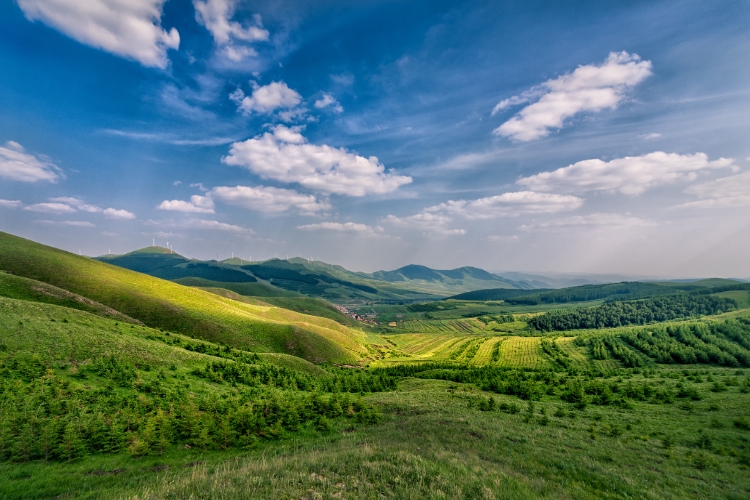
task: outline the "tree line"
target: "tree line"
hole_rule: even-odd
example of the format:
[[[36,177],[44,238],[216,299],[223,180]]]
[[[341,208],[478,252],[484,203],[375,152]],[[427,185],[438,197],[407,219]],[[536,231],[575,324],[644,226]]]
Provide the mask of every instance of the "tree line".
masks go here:
[[[534,329],[544,332],[585,329],[612,328],[633,325],[643,325],[651,323],[716,314],[736,309],[738,304],[732,299],[707,295],[673,295],[634,301],[619,301],[609,302],[596,307],[552,311],[530,318],[527,322]]]

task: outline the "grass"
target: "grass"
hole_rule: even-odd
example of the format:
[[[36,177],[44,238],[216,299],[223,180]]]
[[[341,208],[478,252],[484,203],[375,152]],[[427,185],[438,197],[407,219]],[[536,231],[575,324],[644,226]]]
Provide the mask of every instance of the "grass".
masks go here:
[[[226,290],[203,291],[145,276],[0,234],[0,267],[15,274],[0,274],[0,400],[12,402],[0,406],[0,453],[21,441],[12,434],[45,409],[28,393],[30,403],[14,395],[25,381],[12,378],[17,361],[41,359],[66,388],[51,402],[68,412],[62,417],[83,426],[97,419],[137,419],[126,452],[102,453],[61,461],[0,462],[0,498],[353,498],[650,498],[749,498],[750,490],[750,369],[709,365],[660,365],[639,353],[646,366],[630,369],[614,358],[614,347],[594,360],[592,338],[611,338],[634,331],[653,331],[654,326],[581,331],[540,337],[527,330],[493,331],[463,314],[482,312],[480,303],[440,310],[441,319],[427,319],[424,313],[404,313],[405,306],[375,306],[380,314],[401,315],[400,326],[386,333],[353,330],[332,320],[287,310]],[[400,382],[361,399],[383,417],[359,424],[340,407],[337,419],[304,422],[291,432],[260,432],[261,438],[223,450],[179,440],[145,453],[132,450],[162,411],[179,424],[185,401],[196,401],[195,417],[237,424],[236,400],[262,420],[262,398],[275,393],[281,406],[304,392],[289,382],[309,380],[333,401],[343,382],[359,377]],[[227,346],[267,351],[251,362],[290,369],[258,387],[208,371],[209,362],[241,367],[246,361],[220,355],[250,355]],[[133,365],[133,385],[116,385],[95,369],[97,360],[115,358]],[[373,371],[317,366],[289,352],[318,361],[355,362],[367,356]],[[675,324],[747,320],[747,309]],[[99,403],[128,394],[127,404],[109,408]],[[325,308],[317,302],[298,301],[296,307]],[[426,331],[410,332],[402,325],[423,325]],[[224,344],[197,341],[189,336],[201,336]],[[167,403],[180,401],[175,414]]]
[[[221,288],[213,288],[201,287],[203,290],[234,300],[250,304],[266,306],[272,306],[304,314],[322,317],[331,319],[343,325],[358,327],[358,322],[344,315],[338,310],[327,302],[317,298],[301,296],[297,297],[281,297],[247,296],[237,293],[232,290]]]
[[[630,411],[605,406],[580,411],[549,397],[535,403],[532,414],[524,403],[519,414],[468,408],[469,399],[487,395],[469,385],[433,380],[409,379],[401,382],[399,391],[372,395],[367,398],[387,416],[379,425],[354,428],[342,423],[327,433],[311,432],[286,440],[261,444],[258,449],[240,453],[180,451],[156,457],[133,458],[120,455],[87,458],[71,463],[0,464],[0,495],[6,498],[46,498],[67,493],[67,498],[343,498],[486,499],[507,498],[743,498],[750,494],[750,476],[737,455],[747,450],[750,434],[730,424],[734,419],[746,414],[750,396],[734,392],[711,393],[701,384],[705,398],[689,413],[678,406],[637,403]],[[702,428],[711,439],[710,450],[695,446]],[[499,405],[515,404],[516,398],[494,395]],[[724,369],[712,369],[710,373],[720,377]],[[714,419],[721,427],[710,427]]]
[[[168,367],[173,364],[179,364],[181,371],[188,371],[196,366],[201,366],[214,359],[210,356],[154,341],[155,337],[164,338],[164,332],[141,325],[125,323],[86,312],[59,306],[0,297],[0,327],[2,347],[0,359],[20,353],[32,353],[49,363],[66,365],[86,363],[91,359],[115,355],[132,363],[147,364],[155,369]],[[263,358],[278,365],[317,375],[324,373],[315,365],[300,358],[283,354],[262,354]],[[172,338],[190,341],[189,337],[171,334]]]
[[[314,361],[356,362],[366,351],[361,333],[325,318],[302,314],[274,307],[243,303],[201,290],[162,280],[42,245],[0,232],[0,270],[52,285],[95,301],[151,326],[261,352],[276,352],[292,354]]]

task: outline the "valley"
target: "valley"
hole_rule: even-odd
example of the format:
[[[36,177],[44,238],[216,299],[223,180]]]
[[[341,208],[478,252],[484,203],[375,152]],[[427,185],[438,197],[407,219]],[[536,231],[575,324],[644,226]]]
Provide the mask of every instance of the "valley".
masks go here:
[[[750,490],[750,293],[750,284],[729,279],[677,283],[621,283],[550,289],[500,287],[463,291],[475,285],[465,276],[460,284],[444,280],[427,295],[409,279],[392,288],[393,273],[356,278],[355,273],[282,260],[269,264],[199,263],[153,249],[130,254],[127,270],[118,256],[91,260],[4,233],[0,235],[0,436],[1,498],[128,498],[203,497],[382,498],[627,498],[648,491],[648,498],[743,498]],[[341,290],[336,301],[328,301],[332,288]]]

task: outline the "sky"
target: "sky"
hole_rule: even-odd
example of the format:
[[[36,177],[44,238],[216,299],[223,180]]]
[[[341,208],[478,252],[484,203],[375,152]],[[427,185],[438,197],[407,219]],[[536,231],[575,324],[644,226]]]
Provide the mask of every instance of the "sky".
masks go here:
[[[0,230],[85,255],[123,253],[155,243],[195,259],[312,257],[360,271],[392,269],[411,263],[446,269],[471,265],[491,270],[548,273],[612,273],[657,277],[750,277],[750,29],[750,3],[743,1],[452,1],[16,0],[0,3]]]

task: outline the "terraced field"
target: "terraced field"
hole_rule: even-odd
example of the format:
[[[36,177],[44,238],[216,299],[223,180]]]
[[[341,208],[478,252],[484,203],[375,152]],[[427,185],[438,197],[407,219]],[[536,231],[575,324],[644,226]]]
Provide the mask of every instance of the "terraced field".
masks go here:
[[[478,349],[476,355],[471,359],[470,364],[477,366],[482,366],[492,364],[498,361],[497,359],[493,360],[493,354],[495,353],[495,349],[498,348],[498,355],[499,353],[499,348],[501,343],[506,339],[502,337],[492,337],[485,340]]]
[[[480,323],[475,320],[441,320],[421,321],[418,320],[414,321],[404,321],[403,326],[398,328],[403,332],[416,333],[420,332],[429,333],[451,333],[462,334],[481,333],[483,330]]]
[[[543,368],[550,365],[541,348],[541,339],[538,337],[509,337],[500,347],[500,358],[498,362],[498,366],[513,368]]]
[[[452,362],[477,366],[493,365],[512,368],[542,368],[552,366],[550,359],[542,350],[540,337],[460,335],[456,333],[409,333],[407,334],[381,335],[378,344],[382,346],[388,344],[391,348],[385,359],[374,362],[373,366],[403,362]],[[614,360],[591,360],[585,348],[579,347],[573,344],[574,337],[560,337],[556,341],[560,348],[578,368],[585,369],[593,364],[602,369],[611,369],[620,365]]]

